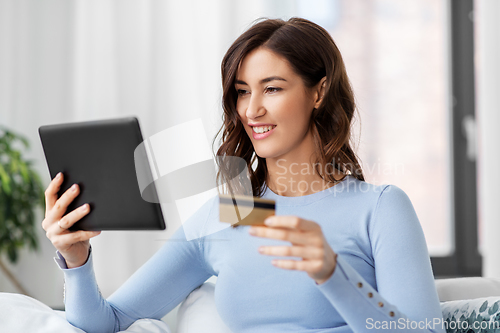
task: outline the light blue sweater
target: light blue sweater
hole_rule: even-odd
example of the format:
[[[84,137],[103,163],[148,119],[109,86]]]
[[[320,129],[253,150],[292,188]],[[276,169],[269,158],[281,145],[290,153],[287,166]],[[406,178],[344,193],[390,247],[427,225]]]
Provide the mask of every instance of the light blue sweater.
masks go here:
[[[326,239],[338,256],[334,273],[325,283],[318,285],[305,272],[280,269],[271,264],[271,259],[282,258],[258,254],[258,246],[291,244],[287,242],[251,236],[248,232],[249,226],[229,228],[186,242],[185,226],[204,231],[219,223],[218,197],[210,199],[178,229],[169,241],[122,286],[106,300],[100,295],[94,274],[91,254],[85,266],[65,270],[66,316],[70,323],[88,332],[113,332],[124,329],[140,318],[161,318],[187,297],[190,292],[213,275],[218,276],[215,292],[217,310],[226,325],[235,332],[374,332],[379,330],[385,332],[444,332],[441,312],[423,231],[408,196],[398,187],[391,185],[375,186],[349,176],[342,182],[326,190],[309,195],[297,197],[282,197],[267,189],[263,197],[276,200],[276,215],[294,215],[319,223]]]

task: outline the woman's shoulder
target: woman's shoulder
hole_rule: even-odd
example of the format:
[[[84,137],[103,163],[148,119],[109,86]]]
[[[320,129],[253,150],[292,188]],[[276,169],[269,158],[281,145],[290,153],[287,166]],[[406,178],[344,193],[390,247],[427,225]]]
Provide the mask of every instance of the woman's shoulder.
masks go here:
[[[359,204],[364,203],[375,208],[381,205],[389,205],[389,206],[402,204],[406,205],[411,204],[409,197],[403,189],[396,185],[384,183],[382,184],[377,184],[364,180],[357,179],[353,176],[349,176],[345,181],[333,186],[338,187],[336,191],[340,197],[341,193],[346,198],[356,202]]]
[[[377,184],[364,180],[359,179],[353,175],[346,175],[345,179],[332,187],[332,189],[335,193],[348,195],[350,197],[357,199],[371,200],[376,199],[384,192],[392,189],[396,185],[384,184]]]
[[[350,189],[352,193],[356,193],[351,197],[359,204],[355,204],[360,210],[364,210],[359,203],[365,202],[364,206],[367,210],[371,218],[368,220],[372,228],[377,227],[387,229],[397,229],[404,225],[410,226],[411,225],[418,226],[418,218],[412,203],[407,193],[399,186],[392,184],[374,184],[356,179],[353,183]]]

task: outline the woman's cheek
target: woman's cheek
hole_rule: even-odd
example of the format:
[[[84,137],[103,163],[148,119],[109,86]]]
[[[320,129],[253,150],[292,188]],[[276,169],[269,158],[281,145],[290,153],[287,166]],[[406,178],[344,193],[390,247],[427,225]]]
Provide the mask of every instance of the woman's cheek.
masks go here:
[[[236,108],[236,110],[241,120],[244,121],[245,119],[245,113],[243,111],[243,106],[242,108],[241,103],[237,103]]]

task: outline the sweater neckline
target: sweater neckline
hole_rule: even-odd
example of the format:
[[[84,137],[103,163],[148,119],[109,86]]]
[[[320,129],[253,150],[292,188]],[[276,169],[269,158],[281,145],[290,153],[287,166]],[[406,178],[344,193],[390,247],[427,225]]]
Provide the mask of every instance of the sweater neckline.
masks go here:
[[[274,192],[266,186],[266,188],[261,198],[271,199],[279,202],[280,206],[296,206],[307,205],[311,203],[315,202],[328,196],[335,193],[339,193],[343,191],[348,184],[348,180],[355,179],[352,175],[346,175],[346,177],[340,182],[331,187],[324,190],[307,195],[301,196],[281,196]]]

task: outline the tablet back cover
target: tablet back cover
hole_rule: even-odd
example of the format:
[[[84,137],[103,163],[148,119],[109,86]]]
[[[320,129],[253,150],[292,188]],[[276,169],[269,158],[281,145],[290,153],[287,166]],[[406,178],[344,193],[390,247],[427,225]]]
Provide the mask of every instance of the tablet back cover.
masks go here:
[[[162,213],[160,204],[148,202],[142,199],[135,170],[134,153],[135,149],[143,140],[138,121],[135,117],[40,126],[39,132],[51,179],[55,177],[59,171],[64,173],[64,180],[58,194],[59,198],[72,184],[77,183],[80,187],[80,194],[70,203],[65,214],[86,203],[91,207],[90,213],[77,222],[70,230],[162,230],[166,228]]]

